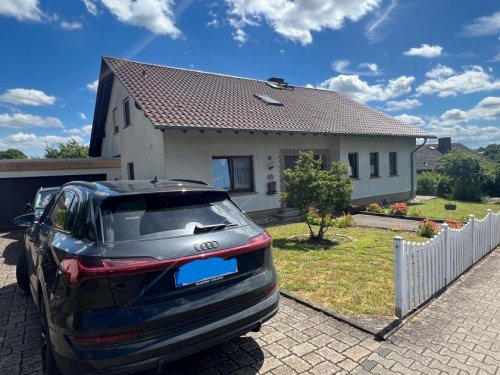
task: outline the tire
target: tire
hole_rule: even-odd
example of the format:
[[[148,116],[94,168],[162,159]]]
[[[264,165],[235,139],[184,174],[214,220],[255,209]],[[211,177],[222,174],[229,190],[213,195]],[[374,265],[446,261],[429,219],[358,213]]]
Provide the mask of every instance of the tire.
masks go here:
[[[29,279],[26,252],[24,249],[18,257],[16,268],[16,276],[17,284],[21,290],[29,294]]]
[[[40,317],[41,339],[42,368],[42,375],[59,375],[61,374],[59,370],[52,351],[52,346],[47,322],[47,318],[45,305],[42,299],[40,306]]]

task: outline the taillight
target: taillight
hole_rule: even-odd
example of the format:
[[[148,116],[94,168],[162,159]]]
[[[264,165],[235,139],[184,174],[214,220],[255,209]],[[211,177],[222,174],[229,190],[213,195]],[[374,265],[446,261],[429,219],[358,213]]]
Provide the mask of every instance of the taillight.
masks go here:
[[[108,345],[117,343],[127,341],[134,339],[138,337],[138,331],[134,331],[132,332],[124,333],[110,336],[96,337],[69,337],[72,343],[78,346],[87,346],[104,345]]]
[[[257,236],[250,239],[248,243],[248,245],[250,245],[255,248],[255,249],[268,247],[272,245],[272,239],[270,235],[267,231],[266,231],[261,234]]]

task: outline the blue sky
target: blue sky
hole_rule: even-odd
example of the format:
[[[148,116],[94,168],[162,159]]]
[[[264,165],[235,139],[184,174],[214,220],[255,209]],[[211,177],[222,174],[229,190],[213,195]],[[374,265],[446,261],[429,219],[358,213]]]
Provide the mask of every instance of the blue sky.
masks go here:
[[[82,143],[88,143],[95,101],[95,82],[98,76],[101,56],[111,56],[165,65],[260,79],[276,76],[283,77],[292,85],[309,86],[338,91],[370,106],[442,136],[452,136],[454,140],[473,147],[500,142],[500,4],[490,0],[463,1],[451,0],[221,0],[215,1],[185,0],[0,0],[0,150],[15,147],[32,156],[42,155],[45,144],[53,144],[73,138]]]

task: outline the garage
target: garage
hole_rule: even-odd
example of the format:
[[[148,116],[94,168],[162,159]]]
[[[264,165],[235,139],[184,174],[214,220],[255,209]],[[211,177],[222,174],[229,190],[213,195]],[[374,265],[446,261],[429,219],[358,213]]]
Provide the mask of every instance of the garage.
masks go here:
[[[37,191],[41,187],[48,187],[59,186],[70,181],[101,181],[121,179],[120,159],[88,158],[90,159],[68,159],[8,161],[0,160],[0,232],[17,228],[13,223],[12,219],[24,213],[24,209],[27,202],[32,202]]]

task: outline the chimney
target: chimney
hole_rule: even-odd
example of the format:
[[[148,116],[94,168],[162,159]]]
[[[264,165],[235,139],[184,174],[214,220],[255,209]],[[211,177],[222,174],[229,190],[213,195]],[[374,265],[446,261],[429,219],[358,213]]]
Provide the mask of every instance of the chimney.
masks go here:
[[[451,151],[451,137],[445,137],[441,138],[438,138],[438,150],[443,154],[447,153],[447,152]]]

